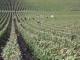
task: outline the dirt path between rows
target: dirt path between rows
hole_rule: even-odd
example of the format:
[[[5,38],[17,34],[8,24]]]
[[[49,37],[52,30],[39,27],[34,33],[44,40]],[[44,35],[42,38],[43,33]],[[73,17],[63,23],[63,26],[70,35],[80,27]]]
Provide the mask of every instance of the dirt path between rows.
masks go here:
[[[3,47],[7,44],[8,38],[9,40],[11,30],[12,22],[12,13],[11,15],[9,24],[7,28],[7,32],[5,36],[4,40],[2,44],[2,48]],[[2,50],[0,46],[0,60],[4,60],[1,56]]]
[[[30,55],[26,48],[26,46],[22,38],[22,37],[19,32],[16,24],[16,21],[14,21],[15,30],[17,37],[17,41],[20,47],[20,49],[22,57],[23,60],[33,60]],[[18,16],[17,19],[18,21]]]

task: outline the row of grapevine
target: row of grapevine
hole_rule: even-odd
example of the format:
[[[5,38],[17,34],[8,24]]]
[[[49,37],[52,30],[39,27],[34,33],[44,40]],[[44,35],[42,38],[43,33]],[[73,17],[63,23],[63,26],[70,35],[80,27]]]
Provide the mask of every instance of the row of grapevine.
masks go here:
[[[0,28],[2,29],[0,29],[0,47],[3,41],[3,39],[1,39],[3,35],[4,36],[5,32],[6,32],[9,25],[9,22],[10,22],[10,17],[9,16],[10,16],[10,13],[8,13],[8,15],[5,17],[5,16],[4,17],[5,17],[4,20],[2,19],[4,21],[3,23],[0,24],[0,26],[1,26]],[[5,14],[6,15],[6,13]],[[5,21],[6,21],[6,22]],[[5,23],[4,22],[5,22]],[[4,24],[3,23],[4,23]],[[2,27],[2,28],[1,27]]]
[[[29,0],[25,1],[27,0],[20,1],[22,0],[18,0],[18,3],[15,5],[18,5],[16,9],[17,10],[26,10],[31,11],[29,10],[34,11],[80,11],[79,5],[80,1],[75,1],[71,0],[66,2],[64,0],[58,1],[59,0],[55,1],[51,1],[45,0],[47,1],[39,0],[41,1],[37,0],[36,1],[32,0]]]
[[[4,1],[0,1],[0,11],[11,10],[10,3],[9,4],[8,0],[2,0]]]
[[[63,1],[50,1],[46,0],[46,1],[41,0],[39,1],[35,0],[37,1],[32,0],[34,1],[30,0],[32,1],[26,0],[28,1],[24,0],[23,1],[21,0],[16,0],[18,1],[12,0],[13,1],[9,0],[4,1],[6,0],[4,0],[0,2],[0,10],[12,10],[23,11],[21,10],[30,11],[80,11],[80,6],[79,5],[80,1],[75,1],[77,2],[70,0],[72,1],[68,1],[66,2],[62,0]]]
[[[47,1],[49,0],[45,1],[40,0],[42,1],[36,1],[36,2],[33,0],[32,2],[28,0],[29,1],[22,0],[24,1],[19,0],[15,1],[16,0],[9,1],[11,0],[5,0],[7,1],[2,2],[4,1],[1,2],[1,10],[27,10],[31,11],[29,10],[34,11],[64,11],[62,10],[67,11],[80,11],[79,6],[80,1],[76,1],[76,2],[71,0],[71,1],[64,2],[63,0],[61,1]],[[62,1],[63,1],[63,2],[62,3]],[[74,5],[74,3],[75,3],[75,4]]]
[[[6,45],[3,49],[2,56],[4,60],[21,60],[21,53],[19,49],[19,46],[17,42],[17,37],[15,33],[14,22],[14,20],[12,20],[12,24],[10,36],[8,40],[9,40]],[[6,51],[7,51],[7,52],[6,53]]]
[[[0,23],[1,23],[0,26],[0,30],[2,30],[6,24],[9,16],[9,12],[7,16],[6,15],[7,14],[6,12],[4,17],[3,19],[2,19]]]

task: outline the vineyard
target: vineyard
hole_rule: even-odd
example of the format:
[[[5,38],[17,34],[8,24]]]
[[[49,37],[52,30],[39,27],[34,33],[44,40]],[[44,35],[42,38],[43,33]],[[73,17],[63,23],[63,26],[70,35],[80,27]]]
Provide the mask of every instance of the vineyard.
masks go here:
[[[0,0],[0,60],[80,60],[80,0],[48,0],[44,1],[46,0]]]

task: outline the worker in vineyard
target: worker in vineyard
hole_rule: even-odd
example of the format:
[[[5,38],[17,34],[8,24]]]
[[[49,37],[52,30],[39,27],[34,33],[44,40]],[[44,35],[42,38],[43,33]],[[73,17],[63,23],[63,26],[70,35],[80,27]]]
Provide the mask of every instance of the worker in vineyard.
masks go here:
[[[39,19],[37,22],[39,24],[41,24]]]
[[[27,20],[25,16],[24,18],[26,20]]]
[[[30,17],[27,18],[30,20]]]
[[[16,20],[16,16],[14,16],[14,22]]]

